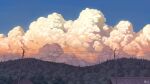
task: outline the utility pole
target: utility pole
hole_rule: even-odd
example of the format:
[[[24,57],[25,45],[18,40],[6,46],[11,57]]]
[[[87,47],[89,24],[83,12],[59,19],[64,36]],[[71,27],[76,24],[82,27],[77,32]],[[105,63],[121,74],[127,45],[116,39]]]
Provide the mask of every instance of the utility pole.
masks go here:
[[[20,45],[18,46],[21,46],[21,51],[22,49],[21,55],[21,59],[24,59],[25,53],[25,43],[24,45],[23,39],[20,39],[19,41]],[[22,63],[20,59],[20,68],[19,72],[21,73],[18,73],[18,78],[17,82],[18,80],[17,84],[20,84],[22,73],[21,67],[22,65],[21,66]]]
[[[114,62],[115,68],[115,77],[114,75],[115,79],[116,84],[117,84],[117,66],[116,53],[117,49],[115,48],[113,51]],[[117,56],[119,54],[118,52]]]
[[[113,51],[114,61],[116,58],[116,47]]]
[[[24,59],[25,53],[25,49],[22,47],[21,46],[22,52],[21,58]]]
[[[22,48],[21,58],[24,59],[25,55],[25,45],[22,39],[20,40],[21,50]]]

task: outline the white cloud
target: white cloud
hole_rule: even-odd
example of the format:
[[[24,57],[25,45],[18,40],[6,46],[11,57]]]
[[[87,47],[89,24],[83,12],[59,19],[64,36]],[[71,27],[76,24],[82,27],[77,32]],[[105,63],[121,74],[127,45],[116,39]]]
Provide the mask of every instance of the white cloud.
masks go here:
[[[147,57],[150,51],[150,25],[146,25],[141,31],[137,33],[133,31],[133,26],[131,22],[122,20],[117,25],[113,27],[106,24],[106,19],[101,11],[95,9],[91,9],[87,8],[81,12],[76,20],[65,20],[61,14],[55,13],[48,15],[48,17],[41,17],[31,23],[27,32],[24,32],[23,28],[19,26],[18,26],[14,28],[8,33],[8,37],[6,37],[2,34],[0,34],[0,51],[5,53],[2,54],[8,53],[7,54],[7,55],[11,53],[15,54],[15,56],[21,54],[21,48],[22,44],[20,42],[21,40],[26,47],[26,57],[30,57],[42,59],[43,60],[54,61],[53,57],[55,58],[55,62],[61,62],[78,66],[78,65],[82,66],[91,65],[98,63],[100,62],[98,61],[104,61],[110,59],[112,59],[112,55],[114,48],[119,49],[120,55],[120,57],[128,57],[132,55],[136,57],[142,57],[147,59],[149,57]],[[8,58],[11,59],[11,57]]]

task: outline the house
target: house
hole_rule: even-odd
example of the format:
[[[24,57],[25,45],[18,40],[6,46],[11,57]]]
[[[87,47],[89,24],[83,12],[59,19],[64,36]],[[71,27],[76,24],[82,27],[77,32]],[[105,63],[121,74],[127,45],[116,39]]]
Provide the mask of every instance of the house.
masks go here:
[[[16,80],[11,84],[34,84],[29,80],[24,79],[22,80]]]
[[[150,84],[150,77],[115,77],[111,79],[112,84]]]

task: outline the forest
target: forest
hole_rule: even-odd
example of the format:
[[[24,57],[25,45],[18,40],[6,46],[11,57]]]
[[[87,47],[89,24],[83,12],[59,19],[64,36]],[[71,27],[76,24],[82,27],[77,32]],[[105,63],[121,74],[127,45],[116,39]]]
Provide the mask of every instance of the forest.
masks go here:
[[[11,61],[1,62],[0,65],[0,84],[12,84],[13,81],[18,80],[27,79],[33,82],[33,84],[111,84],[111,80],[109,80],[113,77],[146,77],[150,76],[150,61],[147,60],[130,58],[131,59],[124,58],[113,60],[109,60],[100,64],[94,65],[95,66],[77,67],[65,64],[60,63],[56,63],[38,60],[36,59],[25,58],[27,59],[9,60]]]

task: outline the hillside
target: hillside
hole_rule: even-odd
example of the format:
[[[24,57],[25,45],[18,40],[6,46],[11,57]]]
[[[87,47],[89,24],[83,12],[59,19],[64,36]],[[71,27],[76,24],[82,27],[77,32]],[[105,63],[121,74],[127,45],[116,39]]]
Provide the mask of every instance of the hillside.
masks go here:
[[[150,76],[150,61],[145,60],[133,59],[129,59],[121,58],[123,59],[114,60],[110,60],[108,61],[97,65],[85,67],[76,67],[69,65],[57,63],[48,62],[34,59],[23,59],[11,61],[3,62],[0,63],[0,84],[11,84],[12,81],[17,79],[18,78],[25,79],[29,79],[35,84],[110,84],[110,78],[116,75],[115,74],[120,77],[127,77],[140,76],[138,77],[145,76]]]

